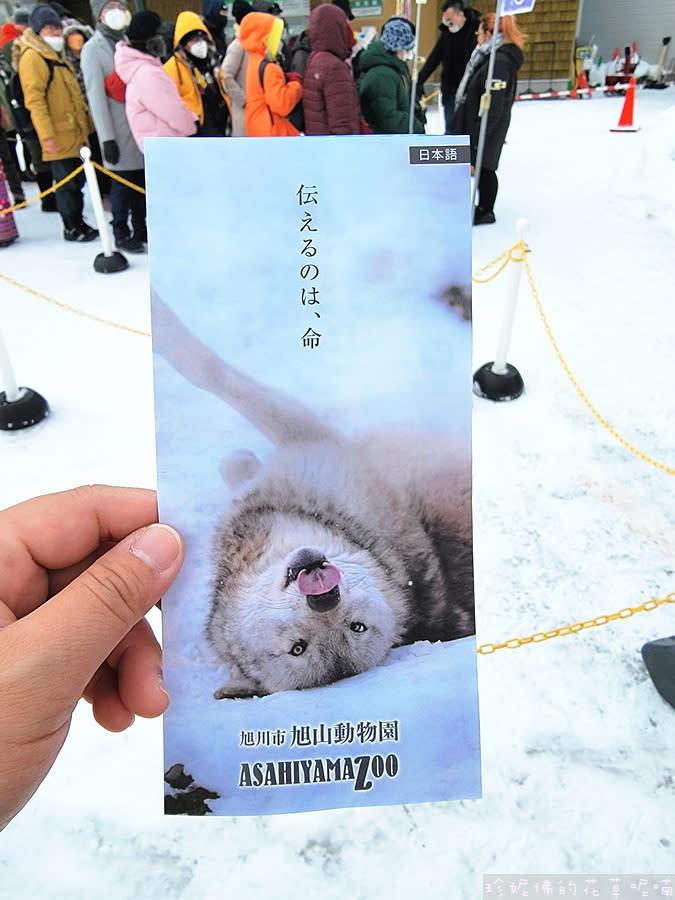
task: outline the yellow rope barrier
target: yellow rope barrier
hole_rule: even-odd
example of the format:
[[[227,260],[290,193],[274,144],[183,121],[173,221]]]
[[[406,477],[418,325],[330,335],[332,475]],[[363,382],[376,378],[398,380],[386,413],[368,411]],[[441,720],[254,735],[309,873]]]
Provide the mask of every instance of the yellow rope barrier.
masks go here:
[[[542,632],[536,632],[526,637],[514,638],[498,643],[486,643],[479,646],[476,652],[482,655],[490,655],[501,649],[514,649],[534,643],[540,643],[556,637],[565,636],[595,627],[605,625],[616,620],[628,618],[639,612],[650,611],[666,603],[675,603],[675,591],[663,598],[649,600],[636,607],[626,607],[616,612]],[[479,270],[478,275],[501,262],[499,269],[491,276],[483,280],[473,277],[473,281],[484,284],[497,277],[510,261],[524,263],[530,286],[541,317],[549,337],[564,368],[576,389],[594,414],[622,444],[642,458],[670,474],[675,474],[674,470],[654,461],[634,448],[611,428],[590,403],[573,377],[558,348],[543,311],[526,257],[528,249],[523,242],[519,242],[494,260]],[[31,288],[1,273],[0,279],[62,309],[83,317],[139,336],[150,337],[149,333],[123,325],[77,309]],[[53,186],[50,190],[54,190],[80,170],[77,170],[57,185]]]
[[[146,192],[143,188],[125,179],[114,172],[106,169],[96,162],[92,160],[92,164],[94,168],[130,188],[144,195]]]
[[[645,454],[620,435],[592,404],[572,373],[559,348],[545,315],[527,259],[528,248],[524,242],[520,241],[480,269],[472,278],[475,283],[484,284],[495,279],[511,261],[523,263],[534,300],[548,337],[564,370],[578,394],[597,420],[625,447],[640,458],[668,474],[675,474],[675,469],[664,465]],[[487,643],[478,647],[477,652],[483,655],[489,655],[500,649],[514,649],[532,643],[539,643],[557,637],[576,633],[589,628],[601,626],[615,620],[627,618],[639,612],[653,610],[665,603],[675,603],[675,592],[657,600],[650,600],[636,607],[627,607],[617,612],[581,622],[563,626],[544,632],[537,632],[524,638],[513,638],[497,644]],[[491,275],[482,279],[477,276],[497,266],[499,267]]]
[[[5,215],[14,211],[25,207],[43,198],[49,194],[56,191],[63,185],[83,171],[84,166],[81,165],[67,176],[44,191],[31,198],[4,210],[0,210],[0,215]]]
[[[619,619],[626,619],[640,612],[653,610],[666,603],[675,603],[675,591],[662,598],[649,600],[637,607],[626,607],[614,613],[598,616],[596,618],[563,626],[544,632],[537,632],[524,638],[514,638],[497,644],[487,643],[477,647],[477,653],[484,655],[489,655],[500,649],[515,649],[531,643],[540,643],[553,638],[576,633],[594,627],[598,627]]]
[[[42,199],[49,194],[55,192],[63,185],[83,171],[84,165],[80,166],[63,179],[56,183],[46,190],[32,197],[6,209],[0,211],[0,217],[25,207]],[[92,160],[93,167],[124,185],[142,194],[147,193],[143,188],[107,169]]]
[[[575,378],[562,354],[545,315],[526,256],[529,250],[522,240],[480,269],[477,276],[501,262],[495,273],[483,280],[473,275],[472,280],[477,283],[487,283],[499,275],[510,261],[523,263],[533,297],[545,330],[556,354],[562,366],[570,381],[584,403],[593,415],[608,432],[627,449],[644,461],[668,474],[675,475],[675,469],[659,462],[640,450],[621,435],[597,409],[592,403]]]
[[[150,333],[108,320],[90,313],[80,310],[67,304],[49,297],[42,293],[26,286],[8,276],[0,273],[0,279],[41,299],[49,303],[74,314],[105,325],[130,333],[145,337],[150,337]]]

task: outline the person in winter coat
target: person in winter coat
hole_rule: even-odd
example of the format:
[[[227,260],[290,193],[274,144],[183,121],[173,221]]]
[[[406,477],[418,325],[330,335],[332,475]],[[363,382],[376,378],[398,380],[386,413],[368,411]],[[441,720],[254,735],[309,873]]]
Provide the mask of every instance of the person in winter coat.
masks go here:
[[[363,116],[374,133],[408,133],[409,127],[411,92],[411,76],[405,61],[414,47],[415,39],[413,25],[405,19],[395,17],[384,23],[380,40],[375,40],[359,55],[361,76],[358,85],[358,92]],[[416,115],[413,121],[414,133],[424,133],[424,121]]]
[[[235,21],[235,37],[228,46],[221,68],[230,102],[232,120],[231,135],[237,137],[246,136],[245,119],[246,91],[246,74],[248,59],[248,55],[244,50],[239,40],[239,30],[242,19],[253,10],[251,5],[245,0],[234,0],[232,11]]]
[[[442,7],[442,22],[439,26],[439,36],[432,50],[418,75],[417,89],[418,97],[422,95],[424,83],[440,64],[441,68],[440,86],[445,120],[445,133],[450,133],[449,128],[455,106],[455,94],[465,69],[467,63],[476,44],[476,34],[480,13],[470,7],[465,7],[462,0],[444,0]]]
[[[282,68],[273,61],[277,55],[283,30],[283,22],[271,14],[252,12],[241,21],[239,36],[241,45],[248,54],[248,62],[246,76],[246,96],[245,123],[247,135],[252,137],[267,136],[297,136],[300,132],[285,118],[302,98],[302,76],[292,73],[287,78]],[[260,69],[264,59],[269,62],[265,65],[261,84]]]
[[[10,140],[10,149],[15,160],[16,167],[21,169],[16,151],[16,133],[20,134],[23,152],[25,167],[21,174],[22,181],[37,181],[41,193],[49,189],[53,183],[50,163],[42,159],[40,143],[30,122],[27,126],[25,120],[17,121],[10,105],[8,109],[11,127],[8,133]],[[6,91],[9,91],[12,77],[17,70],[20,53],[18,42],[20,37],[27,28],[30,11],[24,8],[17,8],[14,13],[13,23],[4,23],[8,26],[12,24],[12,31],[5,32],[7,41],[0,40],[0,77],[4,82]],[[45,212],[57,212],[56,201],[54,193],[49,193],[41,199],[41,209]],[[11,37],[12,33],[18,36]]]
[[[131,132],[142,153],[144,138],[155,136],[163,137],[188,136],[196,133],[198,120],[193,111],[189,109],[181,99],[175,83],[162,66],[161,58],[166,48],[160,33],[162,22],[157,14],[148,10],[141,10],[133,16],[127,32],[129,44],[117,43],[114,56],[115,69],[121,80],[126,84],[125,99],[126,112]]]
[[[6,180],[13,197],[13,204],[23,203],[26,199],[23,189],[21,176],[14,152],[14,145],[9,135],[13,130],[13,125],[9,116],[8,106],[6,102],[4,81],[0,77],[0,164],[3,168]]]
[[[222,62],[226,52],[226,46],[225,30],[227,23],[227,6],[225,0],[204,0],[202,11],[204,24],[210,32],[213,41],[215,45],[217,58],[218,63]]]
[[[78,22],[63,27],[64,47],[64,57],[72,66],[81,89],[86,100],[86,91],[83,74],[81,68],[81,57],[83,46],[93,36],[93,29],[87,25]]]
[[[229,102],[214,43],[210,33],[196,13],[184,10],[178,15],[175,26],[173,55],[164,65],[165,70],[176,84],[180,97],[199,121],[198,136],[227,136],[230,131],[230,115]]]
[[[12,55],[12,43],[20,37],[28,26],[30,12],[27,8],[20,7],[15,10],[11,21],[4,22],[0,28],[0,49],[8,66],[11,65]]]
[[[17,43],[19,52],[18,69],[26,107],[29,112],[41,146],[43,160],[50,162],[54,181],[60,181],[68,176],[81,165],[80,148],[88,145],[88,136],[94,129],[86,104],[72,68],[61,56],[64,43],[61,19],[49,5],[38,5],[30,13],[29,26]],[[56,191],[56,204],[63,222],[65,241],[92,241],[99,234],[83,220],[83,196],[84,176],[82,171]]]
[[[18,238],[18,233],[12,212],[8,211],[12,205],[9,201],[8,193],[2,161],[0,161],[0,248],[8,246]]]
[[[273,61],[277,63],[283,70],[286,74],[292,71],[298,71],[293,68],[292,61],[292,54],[289,45],[289,39],[288,28],[286,23],[282,16],[283,11],[280,5],[272,0],[252,0],[252,11],[258,12],[268,13],[280,19],[283,25],[276,55]]]
[[[66,24],[62,13],[57,9],[62,19],[64,43],[64,57],[72,66],[85,101],[89,106],[81,63],[82,52],[84,45],[93,35],[93,28],[78,21],[71,21],[71,24]],[[87,137],[91,152],[91,161],[100,165],[104,164],[100,144],[95,130]],[[100,193],[104,201],[109,199],[110,191],[110,176],[97,169],[95,173]]]
[[[310,30],[308,29],[301,32],[295,39],[292,45],[291,56],[291,70],[304,76],[305,71],[309,57],[312,51],[312,47],[310,34]],[[341,8],[350,22],[355,18],[353,14],[348,0],[330,0],[331,3]],[[356,45],[356,39],[353,33],[352,47]]]
[[[305,133],[309,135],[359,134],[360,107],[356,87],[351,69],[346,61],[350,57],[354,41],[353,35],[344,11],[334,4],[322,4],[312,9],[309,22],[312,51],[306,67],[303,85],[303,103],[305,122]]]
[[[81,63],[87,96],[106,167],[126,180],[145,189],[144,165],[143,156],[132,135],[125,111],[124,86],[116,75],[114,65],[114,50],[118,42],[126,42],[125,33],[131,21],[131,15],[125,0],[90,0],[92,16],[96,24],[94,36],[82,47]],[[144,252],[147,239],[145,195],[112,178],[110,187],[113,233],[117,249],[134,253]]]
[[[517,74],[523,63],[523,52],[524,36],[519,30],[512,15],[500,17],[499,32],[494,36],[495,13],[491,13],[481,17],[478,32],[478,44],[467,65],[465,73],[457,89],[457,107],[451,123],[451,134],[469,134],[471,139],[471,161],[475,167],[481,120],[479,113],[481,98],[484,92],[491,49],[496,44],[496,50],[482,162],[478,180],[478,206],[474,214],[474,225],[490,224],[495,222],[494,207],[498,188],[497,169],[502,149],[510,123],[511,111],[517,89]]]

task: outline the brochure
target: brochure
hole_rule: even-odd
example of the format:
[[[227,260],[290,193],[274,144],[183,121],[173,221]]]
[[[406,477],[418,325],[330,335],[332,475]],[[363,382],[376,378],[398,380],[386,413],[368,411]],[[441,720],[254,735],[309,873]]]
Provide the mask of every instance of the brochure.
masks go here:
[[[165,811],[170,814],[247,815],[480,797],[481,780],[471,527],[471,256],[469,148],[465,137],[413,135],[262,139],[149,139],[146,147],[159,513],[186,538],[186,563],[162,604],[164,675],[172,702],[165,716]]]

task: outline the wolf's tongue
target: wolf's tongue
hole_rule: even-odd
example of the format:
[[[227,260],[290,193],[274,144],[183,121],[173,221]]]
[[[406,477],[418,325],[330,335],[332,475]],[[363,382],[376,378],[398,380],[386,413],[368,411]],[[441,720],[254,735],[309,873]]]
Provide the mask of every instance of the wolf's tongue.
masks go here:
[[[326,562],[321,568],[312,569],[311,571],[303,570],[299,573],[297,581],[299,590],[306,596],[315,595],[321,595],[327,593],[337,586],[340,580],[340,572],[336,567]]]

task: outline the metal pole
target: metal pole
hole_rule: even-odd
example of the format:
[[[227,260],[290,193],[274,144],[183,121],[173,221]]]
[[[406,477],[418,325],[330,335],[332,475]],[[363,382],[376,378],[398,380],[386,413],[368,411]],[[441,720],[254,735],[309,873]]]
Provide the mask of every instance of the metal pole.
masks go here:
[[[471,200],[471,220],[473,224],[476,205],[476,197],[483,157],[486,132],[491,96],[491,87],[494,68],[494,61],[496,53],[496,43],[494,39],[499,32],[502,0],[498,0],[493,33],[493,42],[490,55],[484,93],[481,99],[479,113],[481,121],[474,174],[474,181]]]
[[[421,8],[426,2],[426,0],[417,0],[416,5],[416,26],[412,76],[408,133],[412,135],[414,126],[414,116],[416,97],[416,90],[418,78],[418,54],[421,12]]]

